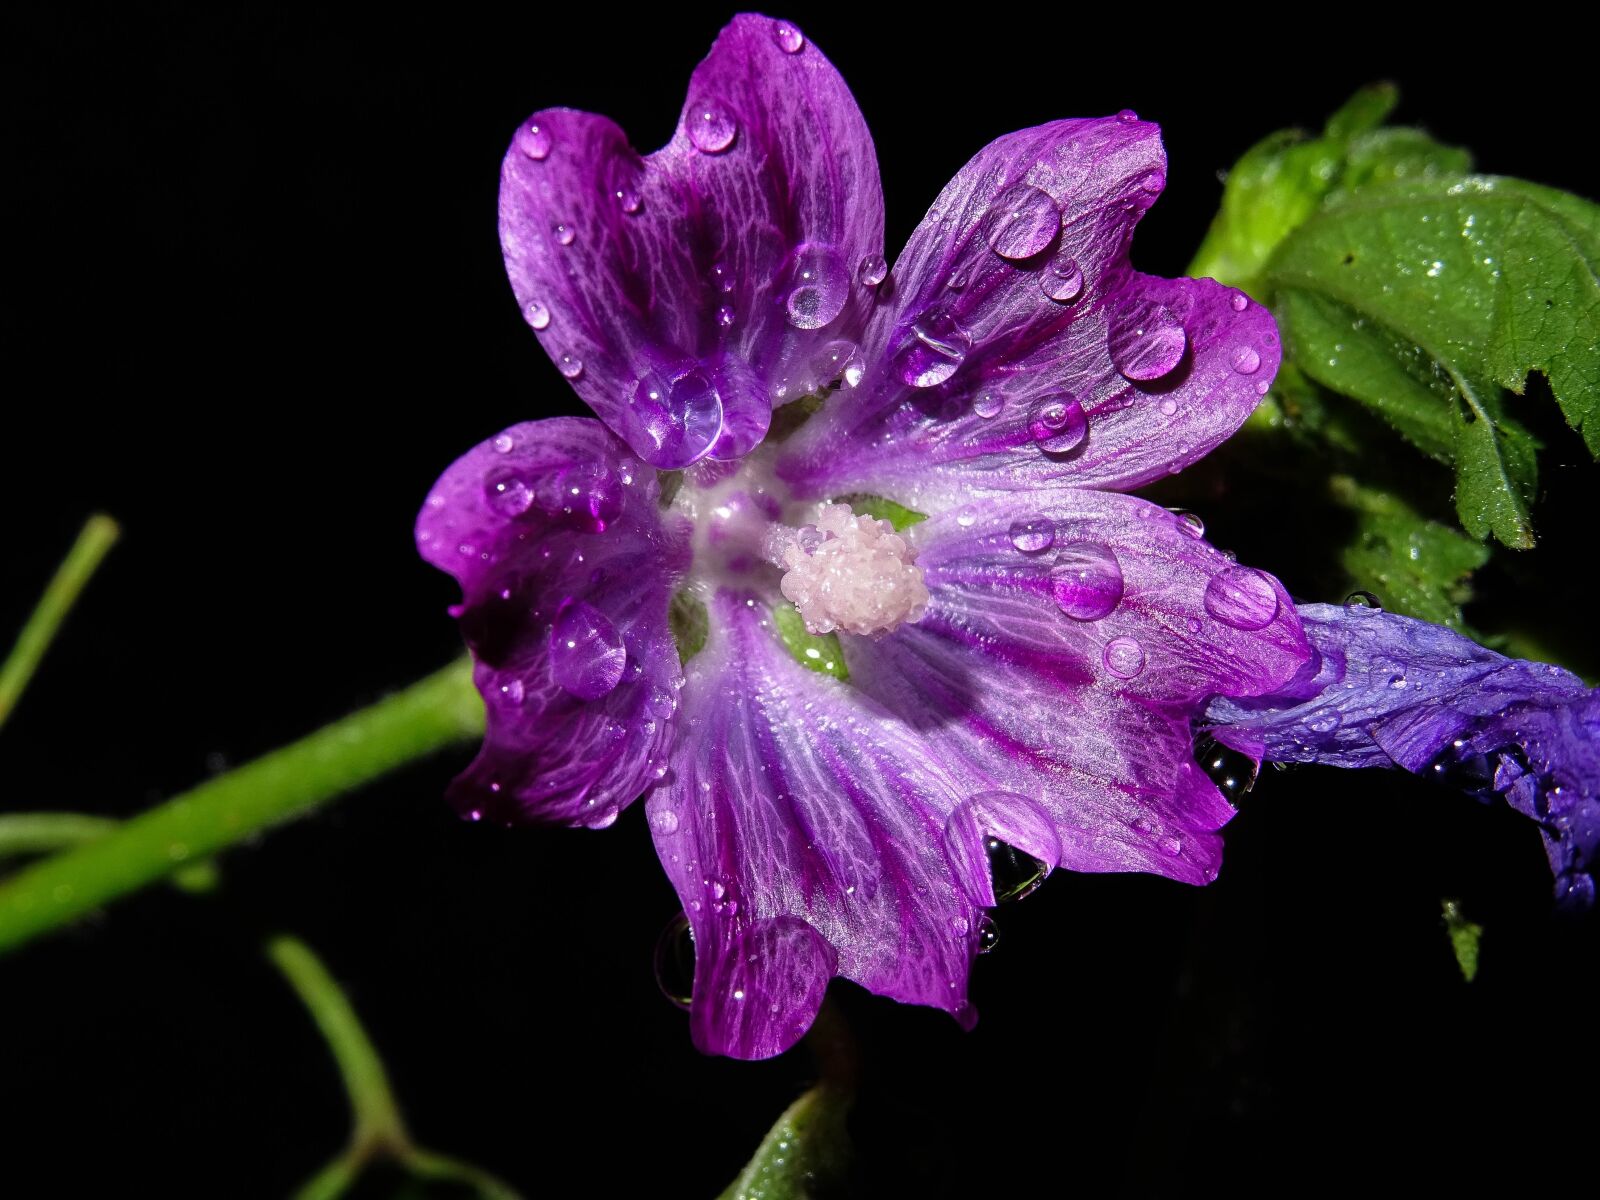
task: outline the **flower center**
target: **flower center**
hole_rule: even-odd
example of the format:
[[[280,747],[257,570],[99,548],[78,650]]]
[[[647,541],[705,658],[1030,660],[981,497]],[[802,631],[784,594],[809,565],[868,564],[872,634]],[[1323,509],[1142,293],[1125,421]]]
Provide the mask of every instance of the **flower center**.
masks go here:
[[[688,482],[673,505],[694,521],[694,559],[689,586],[706,592],[728,583],[743,588],[777,585],[772,603],[792,602],[811,634],[842,633],[879,636],[922,617],[930,597],[913,549],[889,521],[854,513],[848,503],[784,503],[785,488],[774,481],[759,454],[746,458],[735,471],[704,486]]]
[[[764,540],[764,556],[787,569],[780,582],[781,593],[796,606],[811,634],[825,634],[836,630],[862,635],[880,635],[921,617],[929,599],[921,568],[916,565],[913,551],[888,521],[855,514],[847,503],[824,504],[815,522],[794,530],[775,525]]]

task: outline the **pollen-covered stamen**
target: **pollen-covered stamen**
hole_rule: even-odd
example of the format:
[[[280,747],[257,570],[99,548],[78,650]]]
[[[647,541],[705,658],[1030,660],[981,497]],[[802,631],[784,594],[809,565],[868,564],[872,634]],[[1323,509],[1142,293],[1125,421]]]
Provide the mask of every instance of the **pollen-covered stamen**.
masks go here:
[[[821,634],[837,631],[865,635],[879,635],[921,618],[930,597],[913,551],[888,521],[855,515],[848,504],[826,504],[815,522],[796,531],[776,527],[768,534],[767,557],[787,569],[779,585],[784,596],[795,604],[810,633]]]

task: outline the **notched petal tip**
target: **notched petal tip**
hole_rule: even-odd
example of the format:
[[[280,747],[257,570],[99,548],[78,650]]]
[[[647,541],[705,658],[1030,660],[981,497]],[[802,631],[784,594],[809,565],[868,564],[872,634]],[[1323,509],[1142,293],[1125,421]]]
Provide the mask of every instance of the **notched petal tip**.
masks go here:
[[[606,118],[564,109],[543,110],[520,127],[503,161],[500,235],[509,275],[525,318],[578,394],[643,460],[664,470],[747,453],[764,435],[772,404],[824,384],[813,366],[826,342],[857,339],[872,294],[856,284],[850,264],[882,252],[882,203],[871,139],[853,99],[835,70],[792,24],[746,14],[728,24],[694,74],[673,140],[648,157],[634,152],[620,128]]]

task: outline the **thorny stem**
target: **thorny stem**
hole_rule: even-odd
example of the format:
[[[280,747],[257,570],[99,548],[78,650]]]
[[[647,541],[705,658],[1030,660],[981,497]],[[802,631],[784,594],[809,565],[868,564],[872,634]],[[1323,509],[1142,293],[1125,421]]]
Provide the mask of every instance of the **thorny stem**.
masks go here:
[[[89,518],[21,631],[13,648],[0,667],[0,727],[4,724],[35,672],[59,629],[85,586],[121,533],[117,524],[108,516],[96,515]]]
[[[343,1194],[356,1180],[365,1165],[380,1155],[391,1158],[414,1176],[465,1183],[492,1200],[517,1200],[517,1193],[495,1177],[476,1167],[413,1145],[381,1059],[345,993],[306,943],[286,935],[269,940],[265,951],[298,995],[330,1048],[344,1084],[352,1108],[352,1128],[348,1146],[300,1188],[295,1200],[330,1200]]]
[[[245,765],[210,780],[126,822],[105,835],[41,861],[0,884],[0,953],[271,827],[304,814],[331,799],[442,748],[481,735],[484,719],[482,703],[472,685],[470,661],[463,659],[401,691]]]

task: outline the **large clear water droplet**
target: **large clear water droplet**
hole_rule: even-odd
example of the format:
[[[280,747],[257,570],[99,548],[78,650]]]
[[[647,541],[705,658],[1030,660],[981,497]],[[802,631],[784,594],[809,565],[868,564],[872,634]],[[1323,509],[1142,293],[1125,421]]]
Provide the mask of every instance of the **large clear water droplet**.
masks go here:
[[[1134,678],[1143,671],[1145,664],[1145,654],[1142,646],[1135,638],[1123,636],[1112,639],[1107,643],[1102,652],[1102,661],[1107,671],[1118,678],[1126,680]]]
[[[583,363],[579,358],[569,353],[563,353],[557,360],[558,370],[563,377],[569,380],[575,380],[580,377],[583,371]]]
[[[583,601],[571,601],[563,607],[552,627],[550,635],[549,660],[551,675],[556,683],[572,695],[584,701],[593,701],[612,692],[621,680],[627,657],[622,638],[606,616]]]
[[[524,311],[527,322],[536,331],[546,329],[550,323],[551,317],[549,309],[543,304],[537,301],[530,301],[526,306]]]
[[[655,979],[664,997],[680,1008],[689,1009],[692,1000],[695,970],[695,949],[692,931],[686,915],[681,912],[666,925],[658,937],[653,956]]]
[[[876,287],[881,284],[888,275],[889,265],[884,256],[877,254],[872,254],[864,257],[858,266],[858,278],[863,285],[870,287]]]
[[[1382,605],[1378,597],[1369,591],[1361,590],[1350,593],[1345,599],[1343,605],[1346,610],[1370,612],[1374,613],[1382,611]]]
[[[1051,300],[1064,304],[1073,302],[1083,292],[1084,278],[1080,264],[1069,253],[1063,252],[1055,257],[1039,275],[1039,286],[1044,295]]]
[[[936,309],[923,314],[911,327],[911,337],[898,353],[896,365],[899,378],[912,387],[931,387],[948,380],[960,366],[971,347],[971,339],[950,314],[942,309]]]
[[[988,907],[1026,896],[1061,862],[1060,838],[1050,817],[1035,801],[1013,793],[997,791],[977,794],[955,807],[944,829],[944,852],[965,894],[979,907]]]
[[[491,506],[498,512],[507,517],[516,517],[526,512],[534,503],[534,492],[523,478],[512,472],[500,472],[491,476],[486,485],[486,494]]]
[[[1040,553],[1050,548],[1054,541],[1056,533],[1055,522],[1047,518],[1035,517],[1013,522],[1008,533],[1012,544],[1020,552],[1031,554]]]
[[[552,141],[549,131],[537,124],[529,124],[519,130],[516,138],[519,149],[529,158],[539,162],[543,160],[551,153]]]
[[[1011,261],[1026,260],[1044,251],[1055,238],[1060,228],[1060,211],[1049,194],[1028,184],[1020,184],[1011,188],[997,200],[988,220],[987,237],[990,246],[998,256]]]
[[[1173,516],[1180,531],[1195,539],[1203,538],[1206,530],[1205,522],[1199,515],[1193,512],[1179,509],[1173,511]]]
[[[1258,352],[1252,347],[1246,345],[1235,348],[1230,357],[1230,363],[1236,372],[1246,375],[1254,374],[1261,367],[1261,358]]]
[[[972,410],[979,417],[985,419],[991,419],[999,414],[1005,406],[1005,399],[998,390],[988,389],[979,392],[972,401]]]
[[[1073,619],[1089,621],[1104,618],[1116,608],[1123,595],[1124,579],[1120,566],[1113,552],[1107,547],[1094,543],[1081,542],[1068,545],[1058,551],[1050,576],[1052,594],[1060,610]]]
[[[1242,797],[1250,791],[1257,778],[1259,766],[1250,756],[1225,745],[1208,735],[1202,735],[1196,742],[1194,750],[1195,758],[1202,770],[1230,803],[1237,807]]]
[[[999,945],[1000,936],[998,926],[991,917],[985,915],[980,918],[976,934],[977,942],[977,953],[986,954],[991,952]]]
[[[797,328],[809,330],[823,327],[837,318],[848,298],[849,285],[848,274],[837,251],[825,244],[813,243],[797,249],[790,273],[786,307],[789,322]]]
[[[716,154],[724,152],[734,143],[738,130],[736,122],[723,106],[710,100],[703,100],[692,105],[685,118],[691,143],[703,153]]]
[[[1183,326],[1172,312],[1164,306],[1149,304],[1136,307],[1112,325],[1109,348],[1113,365],[1124,377],[1137,382],[1155,381],[1171,373],[1180,364],[1187,346],[1187,336]]]
[[[699,461],[722,433],[723,415],[720,395],[703,372],[694,369],[668,383],[655,376],[641,379],[635,388],[629,415],[642,431],[645,440],[653,449],[643,455],[657,468],[674,469]]]
[[[1030,434],[1041,449],[1050,453],[1065,453],[1074,449],[1083,441],[1088,429],[1088,418],[1080,402],[1071,395],[1059,395],[1046,398],[1039,402],[1030,420]]]
[[[773,30],[774,39],[778,45],[785,53],[794,54],[802,50],[805,44],[805,39],[801,32],[788,22],[782,21],[776,21]]]
[[[1222,623],[1241,630],[1256,630],[1270,624],[1278,612],[1279,602],[1277,592],[1270,579],[1260,572],[1248,567],[1236,566],[1222,572],[1210,579],[1204,595],[1204,607],[1211,616]]]

